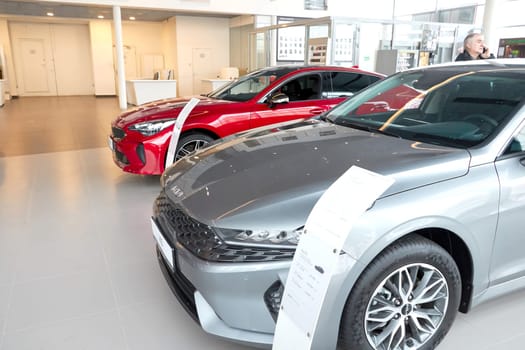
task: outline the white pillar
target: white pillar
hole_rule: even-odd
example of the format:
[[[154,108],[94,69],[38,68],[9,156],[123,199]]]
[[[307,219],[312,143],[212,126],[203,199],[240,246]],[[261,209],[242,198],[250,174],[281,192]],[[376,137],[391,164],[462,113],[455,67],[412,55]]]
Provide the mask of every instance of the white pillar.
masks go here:
[[[122,31],[121,14],[121,10],[119,6],[113,6],[113,16],[115,36],[115,40],[117,64],[117,77],[118,81],[119,101],[119,105],[122,110],[126,109],[127,107],[125,76],[125,71],[123,49]]]
[[[501,0],[485,0],[485,7],[483,19],[482,29],[486,45],[490,50],[490,52],[497,56],[497,50],[499,42],[499,38],[497,33],[498,23],[498,8],[502,6]]]

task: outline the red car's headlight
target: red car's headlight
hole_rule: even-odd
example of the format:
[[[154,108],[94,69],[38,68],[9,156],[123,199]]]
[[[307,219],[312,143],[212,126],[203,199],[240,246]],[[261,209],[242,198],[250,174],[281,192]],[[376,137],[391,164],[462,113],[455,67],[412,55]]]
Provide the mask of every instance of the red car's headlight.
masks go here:
[[[173,119],[171,120],[162,120],[158,121],[146,122],[135,124],[129,127],[129,130],[136,131],[140,133],[145,136],[151,136],[158,133],[163,130],[173,125],[177,121]]]

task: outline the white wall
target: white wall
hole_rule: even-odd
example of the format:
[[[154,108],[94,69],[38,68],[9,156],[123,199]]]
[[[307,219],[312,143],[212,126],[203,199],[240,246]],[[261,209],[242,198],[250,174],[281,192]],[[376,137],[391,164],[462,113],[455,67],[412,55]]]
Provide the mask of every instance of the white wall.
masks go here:
[[[92,57],[94,77],[95,95],[116,95],[115,73],[113,61],[112,33],[111,22],[109,21],[90,21],[89,25]]]
[[[16,86],[16,80],[15,69],[13,61],[13,55],[11,49],[11,44],[9,36],[8,21],[4,19],[0,19],[0,46],[2,46],[6,61],[6,67],[3,67],[4,80],[6,80],[3,85],[4,93],[7,93],[9,96],[18,94]]]
[[[56,74],[57,88],[58,95],[94,95],[94,90],[93,70],[89,29],[88,25],[84,24],[54,24],[51,28],[54,44],[54,61]]]
[[[384,27],[380,24],[368,23],[362,23],[360,27],[359,54],[358,63],[359,68],[370,71],[375,71],[376,67],[376,54],[378,49],[380,49],[380,42],[383,38]]]
[[[165,69],[166,68],[163,40],[164,23],[160,22],[142,22],[126,21],[122,23],[122,33],[123,45],[134,49],[136,70],[135,76],[129,76],[133,79],[140,78],[152,78],[153,74],[148,68],[158,69]],[[161,58],[155,67],[150,64],[153,58]]]
[[[174,79],[178,79],[178,75],[177,69],[178,63],[178,55],[176,27],[176,18],[170,18],[164,23],[163,30],[163,51],[165,55],[165,64],[167,69],[173,69],[175,74]]]
[[[176,36],[178,63],[177,67],[178,87],[179,95],[184,96],[189,96],[195,94],[194,83],[194,78],[196,74],[203,74],[207,78],[215,78],[219,75],[221,68],[229,66],[229,40],[230,36],[228,19],[206,17],[176,16]],[[210,65],[207,72],[195,72],[193,59],[194,49],[210,49],[211,55]]]

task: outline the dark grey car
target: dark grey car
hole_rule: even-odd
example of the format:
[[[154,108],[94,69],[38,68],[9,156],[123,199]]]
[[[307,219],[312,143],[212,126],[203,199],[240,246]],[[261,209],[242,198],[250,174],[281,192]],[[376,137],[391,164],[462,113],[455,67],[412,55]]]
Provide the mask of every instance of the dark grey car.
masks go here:
[[[313,349],[432,349],[440,342],[452,324],[457,311],[468,312],[471,307],[489,299],[525,286],[525,258],[520,219],[525,213],[525,60],[514,59],[448,64],[401,72],[373,85],[318,118],[277,125],[228,138],[177,162],[162,177],[162,190],[154,205],[152,227],[158,242],[159,261],[168,282],[183,305],[207,332],[235,341],[264,346],[271,344],[283,288],[294,252],[308,214],[325,190],[350,167],[355,165],[392,178],[396,181],[355,223],[345,250],[352,263],[330,298],[331,307],[316,332]]]

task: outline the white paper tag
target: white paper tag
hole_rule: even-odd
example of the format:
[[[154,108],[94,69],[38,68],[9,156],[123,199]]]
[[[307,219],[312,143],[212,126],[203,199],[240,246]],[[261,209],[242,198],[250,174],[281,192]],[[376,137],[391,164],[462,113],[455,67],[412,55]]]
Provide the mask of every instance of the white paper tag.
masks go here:
[[[174,125],[173,124],[173,129],[171,138],[170,143],[168,147],[165,165],[165,169],[170,166],[174,162],[175,154],[176,150],[182,127],[187,118],[193,109],[198,103],[200,100],[197,98],[191,98],[189,102],[185,106],[180,113]]]
[[[335,274],[341,272],[338,265],[341,251],[354,223],[393,182],[393,179],[353,166],[331,185],[315,205],[308,217],[305,226],[305,233],[300,240],[287,278],[279,316],[277,321],[273,345],[274,350],[290,350],[290,344],[302,344],[301,349],[310,349],[320,315],[323,309],[329,286]]]

